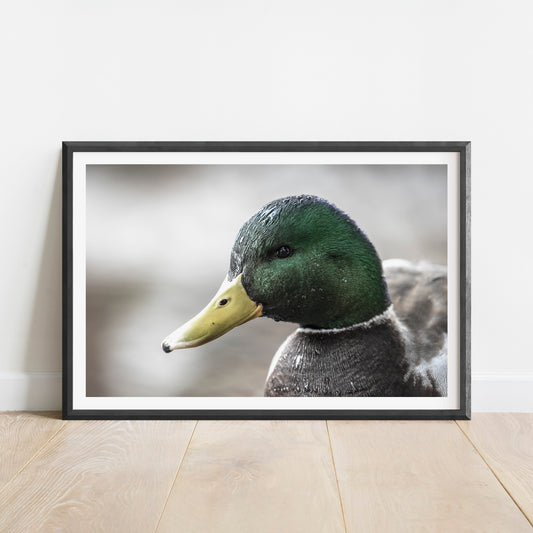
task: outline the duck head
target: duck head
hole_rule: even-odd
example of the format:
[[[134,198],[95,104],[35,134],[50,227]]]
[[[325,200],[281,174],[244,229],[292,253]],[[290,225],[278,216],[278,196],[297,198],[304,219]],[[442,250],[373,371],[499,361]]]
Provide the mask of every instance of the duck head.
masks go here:
[[[345,327],[365,321],[385,311],[390,304],[390,300],[379,257],[372,243],[349,216],[327,201],[314,196],[300,195],[275,200],[264,206],[244,224],[238,233],[232,250],[228,275],[214,298],[198,315],[169,335],[162,343],[163,351],[169,352],[175,349],[198,346],[219,337],[231,329],[258,316],[266,316],[278,321],[294,322],[304,327],[326,329]]]

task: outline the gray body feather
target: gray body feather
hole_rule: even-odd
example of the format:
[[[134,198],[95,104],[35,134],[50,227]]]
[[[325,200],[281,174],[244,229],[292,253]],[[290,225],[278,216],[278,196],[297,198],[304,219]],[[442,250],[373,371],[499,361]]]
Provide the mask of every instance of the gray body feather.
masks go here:
[[[282,345],[273,360],[265,388],[265,396],[445,396],[447,392],[447,365],[446,342],[447,320],[447,279],[445,267],[394,260],[383,262],[384,272],[393,304],[386,312],[362,324],[336,330],[317,330],[298,328]]]

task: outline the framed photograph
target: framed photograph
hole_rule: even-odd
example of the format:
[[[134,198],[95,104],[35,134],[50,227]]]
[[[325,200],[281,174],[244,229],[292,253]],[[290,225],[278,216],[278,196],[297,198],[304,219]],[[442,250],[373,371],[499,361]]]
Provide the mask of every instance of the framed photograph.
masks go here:
[[[63,418],[70,419],[461,419],[470,417],[470,142],[63,142]]]

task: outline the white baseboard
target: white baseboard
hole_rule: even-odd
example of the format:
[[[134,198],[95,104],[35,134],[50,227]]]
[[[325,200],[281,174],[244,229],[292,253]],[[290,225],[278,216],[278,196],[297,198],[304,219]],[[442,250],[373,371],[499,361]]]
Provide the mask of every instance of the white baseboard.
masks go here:
[[[474,373],[472,380],[472,412],[533,412],[533,372],[525,373]],[[61,410],[61,391],[62,381],[60,372],[9,372],[0,374],[0,411],[9,410]]]
[[[5,372],[0,374],[0,411],[9,410],[30,410],[34,411],[61,410],[62,372]]]
[[[472,412],[533,412],[533,372],[525,372],[521,373],[473,373],[472,380]]]

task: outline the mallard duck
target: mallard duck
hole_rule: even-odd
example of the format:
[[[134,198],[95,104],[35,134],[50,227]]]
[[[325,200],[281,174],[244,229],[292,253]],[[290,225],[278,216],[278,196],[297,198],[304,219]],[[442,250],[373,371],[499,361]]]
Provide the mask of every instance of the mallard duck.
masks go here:
[[[272,361],[266,381],[265,396],[443,396],[447,394],[447,276],[445,267],[397,260],[382,262],[370,240],[348,215],[326,200],[313,196],[301,195],[278,199],[265,205],[243,225],[237,235],[231,254],[229,272],[218,292],[202,312],[168,336],[162,343],[164,352],[201,345],[221,336],[233,328],[259,316],[300,324],[279,348]]]

